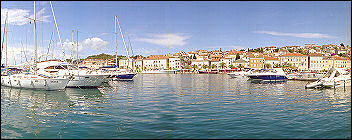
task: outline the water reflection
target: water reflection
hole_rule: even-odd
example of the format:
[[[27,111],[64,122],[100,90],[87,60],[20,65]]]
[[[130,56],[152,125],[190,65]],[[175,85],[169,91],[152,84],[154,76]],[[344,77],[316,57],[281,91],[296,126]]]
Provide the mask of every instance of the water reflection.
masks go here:
[[[311,138],[321,131],[340,130],[342,136],[351,136],[344,130],[350,130],[349,126],[351,122],[349,117],[351,102],[351,88],[343,89],[333,89],[313,90],[304,88],[306,81],[289,81],[277,83],[254,83],[244,78],[231,78],[227,75],[197,74],[168,74],[162,75],[145,74],[135,77],[134,81],[114,81],[114,87],[108,83],[97,89],[90,89],[68,88],[63,91],[38,91],[18,89],[13,89],[1,86],[2,116],[2,138],[260,138]]]

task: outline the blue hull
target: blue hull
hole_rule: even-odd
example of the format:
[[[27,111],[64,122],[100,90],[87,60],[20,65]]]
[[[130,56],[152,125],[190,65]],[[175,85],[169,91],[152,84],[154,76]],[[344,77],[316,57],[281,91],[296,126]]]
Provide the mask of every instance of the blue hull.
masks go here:
[[[115,79],[120,80],[132,80],[135,75],[136,74],[122,74],[120,75],[116,75],[118,76],[114,75],[113,75],[109,77]]]
[[[247,76],[250,78],[254,80],[260,80],[273,81],[278,81],[285,80],[289,79],[285,76],[275,75],[261,75],[259,76]]]

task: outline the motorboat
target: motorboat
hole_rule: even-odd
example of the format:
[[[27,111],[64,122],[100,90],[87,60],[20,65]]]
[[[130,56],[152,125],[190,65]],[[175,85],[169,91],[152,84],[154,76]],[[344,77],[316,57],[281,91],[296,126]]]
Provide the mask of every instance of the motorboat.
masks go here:
[[[250,75],[246,75],[252,80],[256,80],[267,81],[286,81],[288,79],[286,75],[282,69],[283,68],[273,68],[275,69],[271,69],[267,71],[263,71],[249,74]]]
[[[317,88],[321,87],[332,88],[344,86],[351,86],[351,73],[341,68],[332,68],[323,76],[324,77],[320,79],[311,83],[309,83],[304,87],[309,88]]]
[[[92,88],[96,87],[101,86],[104,81],[107,77],[107,75],[106,74],[98,73],[94,73],[94,71],[93,70],[89,70],[81,69],[78,68],[72,64],[58,60],[46,60],[48,61],[43,61],[38,63],[38,72],[45,75],[53,76],[68,75],[72,76],[71,80],[68,82],[67,87]]]
[[[294,80],[298,78],[301,74],[296,72],[292,73],[287,74],[287,76],[288,80]]]
[[[198,73],[201,74],[218,74],[218,71],[216,70],[199,70]]]
[[[147,74],[176,74],[176,70],[151,70],[147,71],[143,71],[140,73]]]
[[[252,72],[248,71],[234,71],[236,72],[228,73],[226,74],[233,78],[240,77],[247,77],[247,75],[248,75]]]

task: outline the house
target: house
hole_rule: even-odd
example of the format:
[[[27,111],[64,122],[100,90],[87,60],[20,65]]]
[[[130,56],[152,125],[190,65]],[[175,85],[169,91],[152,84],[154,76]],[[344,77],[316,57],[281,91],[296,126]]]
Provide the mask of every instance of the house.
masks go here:
[[[284,55],[282,55],[279,57],[280,63],[281,65],[290,64],[291,64],[291,66],[295,67],[299,70],[308,70],[308,57],[309,56],[298,53],[288,53]]]
[[[143,70],[159,70],[168,69],[169,67],[169,63],[168,56],[162,55],[153,55],[148,57],[144,59],[143,60]]]
[[[266,64],[270,64],[271,68],[275,67],[273,66],[277,66],[281,63],[280,62],[278,57],[274,57],[264,56],[264,61],[265,59],[264,64],[265,65]]]
[[[323,59],[323,55],[318,53],[311,53],[309,54],[308,63],[308,69],[314,71],[322,71],[323,69],[323,61],[322,63]]]
[[[261,54],[250,54],[249,57],[249,63],[251,68],[256,69],[263,69],[264,67],[264,62],[265,60],[263,55]]]

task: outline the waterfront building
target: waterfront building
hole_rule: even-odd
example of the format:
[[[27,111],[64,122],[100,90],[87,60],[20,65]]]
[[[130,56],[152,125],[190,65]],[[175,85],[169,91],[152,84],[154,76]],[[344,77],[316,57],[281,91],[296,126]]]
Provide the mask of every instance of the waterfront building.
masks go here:
[[[142,58],[138,58],[135,60],[134,67],[136,71],[142,71],[143,69],[143,59]]]
[[[318,53],[311,53],[309,54],[308,63],[308,69],[314,71],[322,71],[323,69],[323,61],[322,63],[323,59],[323,55]]]
[[[169,67],[169,65],[168,56],[162,55],[153,55],[148,57],[144,59],[143,60],[143,70],[159,70],[168,69]]]
[[[309,56],[298,53],[288,53],[284,55],[281,55],[279,58],[281,66],[282,65],[287,64],[291,64],[291,66],[295,67],[299,70],[308,70],[308,57]]]
[[[201,59],[203,60],[198,59],[196,60],[192,60],[191,62],[191,66],[196,65],[199,69],[203,67],[204,65],[209,66],[210,66],[210,61],[207,59]]]
[[[126,68],[130,69],[134,69],[135,62],[133,58],[129,58],[129,59],[126,57],[125,57],[119,60],[119,68],[122,69],[128,69]]]
[[[278,57],[274,57],[264,56],[264,61],[265,59],[264,64],[265,65],[266,64],[270,64],[270,65],[272,69],[275,65],[276,66],[280,64],[279,58]]]
[[[325,71],[327,71],[334,67],[334,57],[328,56],[324,56],[322,60],[322,69]]]
[[[334,67],[336,68],[340,68],[351,69],[351,60],[347,58],[335,56],[333,56],[334,60]]]
[[[250,54],[249,57],[249,63],[251,68],[258,69],[263,69],[264,67],[264,62],[265,60],[263,55],[261,54]]]
[[[232,65],[233,63],[233,67],[234,66],[238,68],[242,68],[240,67],[246,68],[250,68],[249,63],[249,61],[246,61],[242,59],[238,59],[238,60],[233,61]]]
[[[220,59],[219,59],[214,58],[210,60],[210,66],[214,65],[217,67],[215,68],[220,68],[220,62],[221,64]]]
[[[229,68],[230,64],[231,66],[232,64],[233,59],[226,55],[225,56],[224,58],[220,58],[220,63],[224,63],[226,68]]]
[[[169,57],[168,62],[169,60],[169,69],[171,69],[180,70],[184,68],[184,62],[178,57]]]

